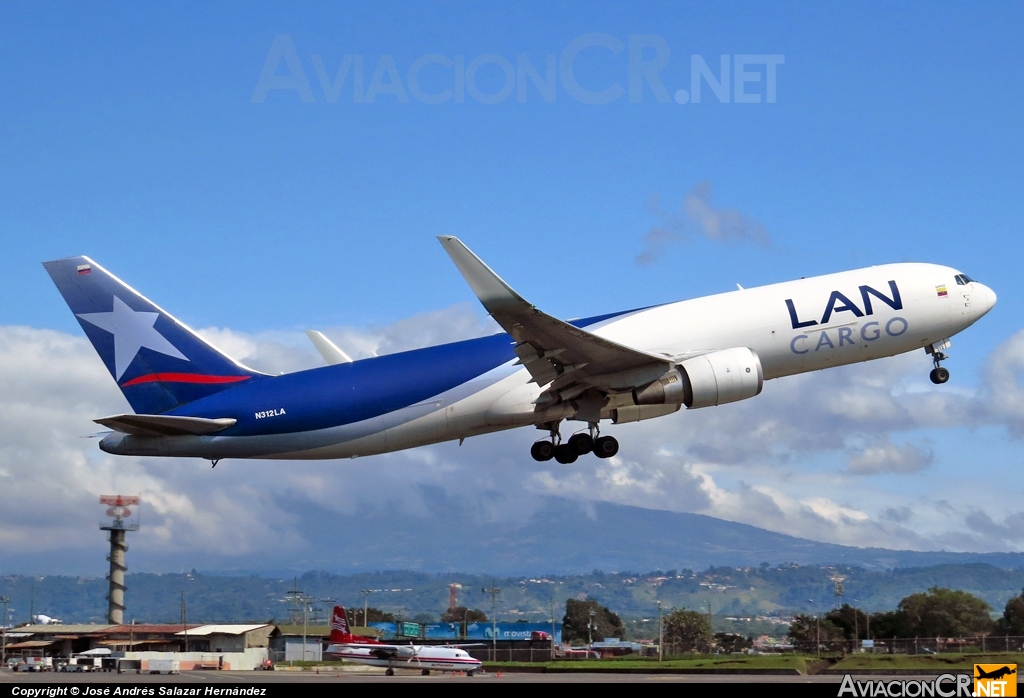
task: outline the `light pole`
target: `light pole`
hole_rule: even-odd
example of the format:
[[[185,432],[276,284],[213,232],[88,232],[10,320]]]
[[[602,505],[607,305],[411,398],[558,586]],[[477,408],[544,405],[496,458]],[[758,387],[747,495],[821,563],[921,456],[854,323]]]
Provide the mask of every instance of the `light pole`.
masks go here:
[[[364,596],[364,627],[368,627],[368,596],[376,590],[364,589],[359,592]]]
[[[658,613],[658,658],[659,662],[663,660],[663,635],[662,612],[662,602],[657,599]]]
[[[189,652],[189,641],[187,619],[187,608],[184,593],[184,589],[181,592],[181,621],[183,628],[185,644],[185,653]]]
[[[491,661],[496,661],[496,597],[501,590],[492,584],[492,587],[486,588],[482,588],[482,593],[491,595],[492,603],[492,657]]]
[[[555,633],[554,601],[554,588],[550,602],[550,611],[551,633],[551,637],[549,655],[549,660],[554,661]]]
[[[0,603],[4,608],[3,616],[0,620],[0,667],[6,666],[6,643],[7,623],[8,613],[7,609],[11,599],[8,595],[0,596]]]
[[[310,602],[313,601],[312,597],[302,596],[301,600],[303,607],[303,640],[302,661],[306,661],[307,632],[308,624],[308,611]]]
[[[589,612],[588,633],[588,650],[587,657],[588,661],[591,658],[590,655],[592,651],[592,632],[595,627],[594,620],[596,615],[596,611],[592,608]]]
[[[819,660],[821,655],[820,630],[820,612],[816,611],[816,650]],[[813,604],[814,603],[812,599],[809,599],[809,603]]]

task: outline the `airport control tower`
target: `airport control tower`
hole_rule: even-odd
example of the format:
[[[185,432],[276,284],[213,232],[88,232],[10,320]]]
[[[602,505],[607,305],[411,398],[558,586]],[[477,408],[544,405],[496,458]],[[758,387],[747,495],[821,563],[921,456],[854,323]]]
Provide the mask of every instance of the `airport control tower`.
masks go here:
[[[125,555],[128,549],[126,542],[126,531],[138,531],[140,496],[102,495],[99,499],[100,503],[107,506],[104,514],[112,519],[101,521],[100,529],[109,531],[110,553],[107,558],[110,564],[108,578],[109,582],[108,605],[108,622],[112,624],[122,624],[124,610],[125,574],[126,570]]]

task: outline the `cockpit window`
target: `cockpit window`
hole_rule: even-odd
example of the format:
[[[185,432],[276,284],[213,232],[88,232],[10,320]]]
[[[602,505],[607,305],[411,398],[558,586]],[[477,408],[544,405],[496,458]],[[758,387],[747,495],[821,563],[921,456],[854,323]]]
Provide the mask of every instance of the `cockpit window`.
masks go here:
[[[959,274],[955,276],[956,283],[959,285],[966,285],[970,283],[974,282],[974,280],[964,274]]]

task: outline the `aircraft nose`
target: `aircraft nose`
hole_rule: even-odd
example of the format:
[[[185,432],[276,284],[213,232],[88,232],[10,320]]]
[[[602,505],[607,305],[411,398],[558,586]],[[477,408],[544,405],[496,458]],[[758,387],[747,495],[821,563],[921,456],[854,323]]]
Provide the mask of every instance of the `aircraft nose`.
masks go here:
[[[981,288],[980,300],[983,308],[983,313],[989,312],[995,305],[997,301],[997,297],[994,291],[986,285],[980,284]]]

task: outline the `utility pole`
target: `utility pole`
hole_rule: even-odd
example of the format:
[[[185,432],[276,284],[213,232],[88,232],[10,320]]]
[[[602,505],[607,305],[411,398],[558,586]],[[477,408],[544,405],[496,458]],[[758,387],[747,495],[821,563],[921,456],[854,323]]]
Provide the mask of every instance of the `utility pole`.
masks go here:
[[[34,578],[30,583],[30,602],[29,625],[34,624]]]
[[[482,593],[491,595],[492,605],[492,657],[491,661],[496,661],[496,598],[501,590],[494,585],[493,581],[492,586],[488,588],[482,588]]]
[[[313,598],[305,595],[303,591],[297,589],[297,577],[295,577],[295,588],[288,591],[286,598],[292,602],[294,621],[298,623],[298,604],[301,604],[303,632],[302,661],[306,661],[306,650],[308,618],[309,605]]]
[[[4,595],[0,597],[0,604],[2,604],[4,609],[2,619],[0,619],[0,646],[0,667],[6,666],[6,642],[8,611],[8,605],[12,599],[8,596]]]
[[[320,598],[320,603],[325,604],[327,608],[333,608],[337,600],[331,597],[330,597]],[[314,618],[314,622],[316,625],[319,618],[318,616]],[[326,621],[330,624],[330,618]]]
[[[817,649],[817,655],[820,660],[821,653],[820,632],[820,611],[816,615],[816,625],[817,643],[816,641]]]
[[[713,647],[714,635],[712,625],[712,604],[710,600],[707,602],[708,606],[708,620],[709,624],[708,653],[710,654]]]
[[[306,652],[307,636],[308,618],[309,602],[312,601],[311,597],[302,596],[301,602],[302,600],[303,616],[303,640],[302,661],[306,661]]]
[[[661,600],[657,600],[658,612],[658,658],[659,662],[663,660],[663,637],[662,610],[662,604]]]

